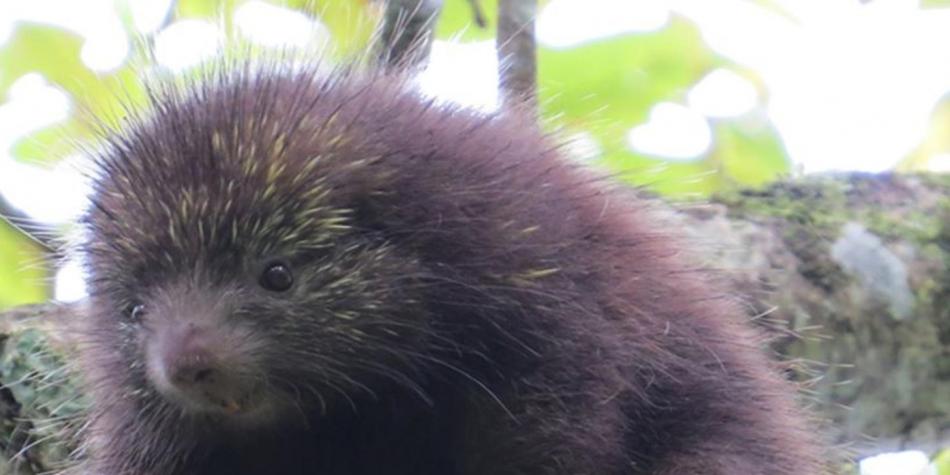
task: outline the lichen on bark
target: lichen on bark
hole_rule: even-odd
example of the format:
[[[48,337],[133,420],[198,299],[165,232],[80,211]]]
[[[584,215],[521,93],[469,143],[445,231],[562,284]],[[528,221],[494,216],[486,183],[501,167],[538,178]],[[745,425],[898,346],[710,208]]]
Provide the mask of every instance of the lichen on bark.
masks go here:
[[[950,179],[939,175],[853,174],[809,178],[776,184],[761,190],[743,191],[715,198],[734,233],[727,234],[736,252],[717,264],[737,270],[741,288],[754,289],[754,309],[761,312],[774,308],[769,318],[783,323],[794,336],[776,339],[775,347],[783,356],[809,361],[812,374],[798,377],[813,379],[809,384],[817,406],[832,421],[831,430],[859,455],[914,447],[931,452],[950,445],[950,346]],[[698,233],[709,223],[696,221]]]

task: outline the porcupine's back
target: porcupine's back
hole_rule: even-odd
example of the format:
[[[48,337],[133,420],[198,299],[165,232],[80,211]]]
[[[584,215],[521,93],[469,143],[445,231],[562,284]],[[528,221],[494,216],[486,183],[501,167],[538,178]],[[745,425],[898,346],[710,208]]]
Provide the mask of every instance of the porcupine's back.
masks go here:
[[[323,466],[327,473],[500,473],[492,463],[534,467],[542,473],[686,473],[737,473],[761,466],[761,473],[807,474],[820,472],[789,386],[774,376],[740,314],[706,275],[683,259],[684,244],[643,202],[561,157],[554,142],[518,113],[479,113],[421,98],[398,77],[353,72],[317,73],[270,67],[225,67],[196,85],[155,93],[150,111],[113,136],[100,161],[86,245],[96,315],[85,324],[89,337],[84,354],[94,397],[92,457],[104,473],[235,473],[243,467],[284,467],[283,473],[310,473],[299,467]],[[202,328],[201,362],[236,382],[224,389],[211,386],[215,399],[169,384],[163,375],[194,349],[175,346],[182,328]],[[261,292],[256,286],[275,259],[294,270],[294,288],[282,293]],[[288,462],[288,447],[314,458]],[[284,448],[274,430],[295,435]],[[230,417],[231,408],[247,408],[251,416]],[[311,423],[306,430],[290,420],[302,417]],[[136,306],[149,309],[133,321]]]

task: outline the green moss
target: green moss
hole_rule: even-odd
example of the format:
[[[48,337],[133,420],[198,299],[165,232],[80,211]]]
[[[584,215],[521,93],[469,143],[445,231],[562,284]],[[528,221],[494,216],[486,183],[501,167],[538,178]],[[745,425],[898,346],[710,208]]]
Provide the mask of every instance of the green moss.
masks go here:
[[[732,215],[745,218],[779,218],[789,223],[810,229],[812,232],[825,235],[834,234],[845,221],[843,213],[847,188],[839,181],[835,181],[829,178],[815,178],[792,183],[777,183],[761,189],[748,189],[717,195],[714,200],[728,205]]]
[[[950,380],[950,359],[939,357],[950,344],[950,176],[865,175],[853,174],[845,176],[801,178],[790,184],[779,184],[752,191],[736,191],[714,197],[738,220],[751,222],[784,240],[783,245],[799,259],[790,265],[812,284],[828,293],[807,292],[777,293],[782,298],[769,303],[777,305],[803,339],[791,339],[778,348],[783,354],[823,363],[813,374],[803,372],[797,377],[812,384],[818,399],[852,408],[846,411],[828,410],[836,426],[853,434],[861,433],[879,437],[897,434],[910,440],[931,440],[946,423],[949,409],[944,382]],[[831,246],[840,238],[845,224],[856,222],[875,235],[907,266],[909,288],[915,299],[912,318],[897,320],[886,318],[888,309],[874,299],[873,289],[858,288],[830,256]],[[784,284],[793,276],[777,275]]]
[[[933,241],[933,245],[942,252],[943,271],[934,277],[932,285],[933,290],[930,295],[930,300],[926,302],[932,310],[937,331],[938,341],[946,348],[950,343],[950,200],[945,200],[946,202],[942,204],[937,215],[936,221],[941,224],[939,231]],[[943,358],[938,361],[937,376],[943,380],[950,380],[950,360]]]
[[[0,447],[4,453],[0,457],[6,459],[25,450],[32,464],[39,464],[48,469],[57,468],[68,459],[73,447],[69,436],[75,429],[76,416],[81,413],[85,405],[65,359],[38,329],[28,329],[5,336],[0,345],[0,382],[2,386],[2,413],[0,420]]]
[[[932,188],[936,187],[946,192],[950,193],[950,174],[942,173],[922,173],[913,175],[924,182],[923,183]]]
[[[848,221],[845,210],[847,188],[840,182],[825,177],[792,183],[779,183],[757,190],[743,190],[719,195],[713,199],[728,206],[730,215],[756,221],[774,220],[781,223],[782,236],[791,251],[801,259],[800,273],[807,279],[826,291],[830,291],[846,281],[847,277],[839,266],[829,258],[831,243],[836,239],[841,226]]]
[[[948,211],[934,214],[932,210],[912,210],[904,208],[894,211],[894,206],[880,205],[874,201],[883,185],[894,177],[889,175],[851,174],[844,179],[840,176],[813,177],[789,183],[778,183],[761,189],[724,192],[712,200],[726,204],[731,216],[760,222],[774,220],[790,250],[802,260],[801,274],[821,288],[830,291],[848,278],[830,257],[829,247],[838,237],[842,226],[849,221],[860,222],[866,228],[886,241],[907,241],[918,249],[930,249],[935,259],[945,259],[950,249],[950,175],[928,174],[902,176],[901,179],[918,180],[938,196],[942,196],[939,208]],[[930,300],[935,289],[948,289],[948,283],[935,281],[916,287],[918,296],[926,296]]]
[[[926,242],[934,238],[939,231],[940,225],[933,217],[921,212],[913,212],[904,217],[890,216],[877,209],[867,209],[860,214],[859,219],[869,230],[887,240],[905,239],[917,244]]]

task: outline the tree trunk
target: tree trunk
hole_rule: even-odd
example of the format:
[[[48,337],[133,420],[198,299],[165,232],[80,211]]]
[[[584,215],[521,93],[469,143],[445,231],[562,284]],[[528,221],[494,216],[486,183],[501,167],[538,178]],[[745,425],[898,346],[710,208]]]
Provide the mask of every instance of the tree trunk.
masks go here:
[[[950,446],[950,211],[950,176],[930,175],[854,174],[818,177],[778,183],[761,190],[748,190],[714,198],[711,204],[685,211],[690,232],[714,252],[711,265],[726,270],[756,320],[776,335],[772,348],[793,363],[817,412],[828,419],[831,434],[857,456],[906,449],[919,449],[929,453]]]

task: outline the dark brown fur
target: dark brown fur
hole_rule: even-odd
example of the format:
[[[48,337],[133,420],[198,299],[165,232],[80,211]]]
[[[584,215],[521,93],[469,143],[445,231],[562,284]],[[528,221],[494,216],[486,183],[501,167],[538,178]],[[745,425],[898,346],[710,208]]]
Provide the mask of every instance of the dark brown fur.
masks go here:
[[[780,379],[760,350],[761,342],[726,295],[682,255],[682,243],[640,201],[563,159],[550,139],[516,114],[481,114],[423,99],[397,78],[379,74],[290,72],[278,67],[231,67],[213,73],[197,84],[154,93],[151,110],[112,136],[102,154],[86,241],[95,313],[85,323],[84,357],[94,401],[88,440],[88,473],[113,475],[260,474],[713,474],[812,475],[821,471],[811,432],[793,401],[795,389]],[[168,349],[156,336],[181,324],[210,333],[208,348],[225,369],[251,386],[260,409],[250,415],[194,412],[161,395],[148,372],[149,352]],[[262,263],[277,257],[290,262],[296,276],[293,290],[271,294],[256,285]],[[124,308],[144,302],[149,311],[141,321],[130,321]]]

